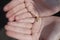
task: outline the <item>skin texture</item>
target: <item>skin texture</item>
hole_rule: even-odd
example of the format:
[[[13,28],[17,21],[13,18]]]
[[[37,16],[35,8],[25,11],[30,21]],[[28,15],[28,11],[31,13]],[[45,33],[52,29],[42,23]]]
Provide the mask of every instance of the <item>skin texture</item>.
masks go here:
[[[10,18],[11,20],[14,20],[14,17],[17,16],[17,14],[16,13],[18,13],[18,15],[21,14],[20,11],[22,11],[22,13],[25,13],[26,11],[33,15],[34,17],[39,17],[40,16],[40,17],[50,16],[56,13],[56,12],[60,11],[60,5],[56,7],[54,7],[54,8],[53,7],[50,7],[49,9],[47,5],[44,5],[45,3],[44,3],[45,1],[40,2],[40,0],[23,0],[21,1],[21,0],[19,0],[17,1],[17,0],[13,0],[4,7],[4,11],[9,11],[9,12],[7,12],[6,16],[7,16],[7,18]],[[25,11],[22,10],[27,9]],[[19,8],[19,7],[21,7]],[[48,3],[47,3],[48,4]],[[53,9],[52,9],[53,8]],[[10,10],[10,11],[9,10]]]
[[[5,26],[5,29],[8,31],[6,33],[9,36],[13,38],[15,38],[20,40],[39,40],[40,37],[42,37],[44,40],[53,40],[51,39],[52,37],[51,37],[52,34],[56,33],[56,32],[54,32],[54,31],[56,27],[59,28],[60,27],[60,25],[57,25],[60,24],[60,21],[57,21],[60,20],[59,17],[52,17],[52,16],[50,17],[43,18],[37,22],[34,23],[34,24],[30,24],[29,28],[27,27],[28,25],[25,25],[25,28],[24,25],[23,25],[24,23],[26,24],[24,21],[23,23],[18,23],[18,22],[10,22],[7,24],[7,26]],[[52,32],[50,32],[50,34],[49,33],[48,31],[47,34],[45,34],[45,32],[44,33],[42,33],[42,30],[45,29],[45,27],[51,28],[50,27],[55,27],[54,30],[52,30]],[[58,32],[57,32],[59,34],[60,31],[56,29]],[[53,35],[54,37],[56,37],[56,35]],[[48,35],[49,38],[47,38],[47,35]],[[44,34],[42,36],[39,35]],[[57,39],[57,38],[53,38],[53,39]],[[31,25],[34,25],[31,27]],[[32,30],[30,28],[32,28]],[[24,35],[26,36],[24,37]],[[48,30],[51,31],[48,29]],[[58,38],[58,35],[57,35]],[[59,19],[57,20],[57,19]],[[47,22],[47,21],[49,21]],[[59,23],[57,24],[57,23]],[[15,24],[13,25],[13,24]],[[17,26],[17,25],[19,25]],[[47,26],[47,25],[49,25]],[[31,35],[31,34],[33,34]],[[44,35],[46,35],[44,36]],[[51,20],[51,21],[50,21]],[[40,22],[39,21],[40,21]],[[53,22],[54,22],[54,23]],[[52,23],[53,23],[53,24]],[[57,26],[58,26],[58,27]],[[50,36],[49,36],[50,35]]]
[[[5,27],[6,30],[8,31],[6,33],[8,36],[18,39],[18,40],[39,40],[40,37],[41,37],[42,31],[47,25],[49,25],[53,22],[57,23],[57,19],[60,20],[58,17],[53,17],[53,16],[50,16],[56,13],[56,12],[60,11],[59,7],[58,8],[53,8],[53,11],[51,9],[46,9],[47,7],[44,6],[42,3],[38,3],[38,1],[36,0],[36,2],[31,0],[23,0],[21,1],[21,0],[18,0],[18,1],[17,0],[12,0],[11,2],[4,7],[4,11],[9,11],[7,12],[6,16],[9,20],[8,24]],[[47,39],[48,38],[43,36],[43,38],[46,38],[44,40],[47,39],[47,40],[51,40],[49,39],[50,37]],[[41,6],[39,6],[39,4],[41,4]],[[56,24],[55,26],[57,27],[56,25],[58,25]],[[36,4],[38,4],[38,6]],[[41,9],[39,7],[41,7]],[[44,8],[44,7],[46,7]],[[43,5],[43,6],[42,6]],[[53,26],[52,26],[53,27]],[[53,34],[53,33],[52,34]]]

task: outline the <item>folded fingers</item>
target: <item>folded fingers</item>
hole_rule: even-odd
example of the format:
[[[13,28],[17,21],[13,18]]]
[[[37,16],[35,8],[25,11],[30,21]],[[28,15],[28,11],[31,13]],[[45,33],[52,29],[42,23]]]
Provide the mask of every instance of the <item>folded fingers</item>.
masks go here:
[[[34,23],[35,22],[35,18],[24,18],[26,19],[16,20],[18,22],[30,23]]]
[[[25,4],[23,3],[21,4],[20,4],[11,10],[5,15],[8,17],[10,17],[14,14],[25,8]]]
[[[23,19],[32,17],[33,16],[29,13],[25,11],[25,12],[20,11],[20,12],[17,13],[13,15],[9,18],[9,21],[11,21],[15,19],[18,20],[19,19]]]
[[[32,28],[32,24],[31,23],[27,23],[21,22],[22,23],[18,22],[8,22],[8,25],[15,26],[17,26],[23,28],[31,29]],[[28,24],[28,25],[27,26],[27,24]]]
[[[31,30],[29,29],[16,26],[8,26],[8,25],[4,28],[8,31],[12,31],[17,33],[26,34],[31,34]]]

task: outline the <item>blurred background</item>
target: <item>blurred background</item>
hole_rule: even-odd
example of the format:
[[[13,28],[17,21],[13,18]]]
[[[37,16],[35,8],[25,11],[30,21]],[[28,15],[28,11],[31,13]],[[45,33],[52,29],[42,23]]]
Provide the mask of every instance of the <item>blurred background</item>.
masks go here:
[[[0,0],[0,40],[15,40],[17,39],[13,39],[5,35],[5,32],[4,27],[7,23],[8,21],[6,17],[5,18],[6,12],[3,11],[3,7],[12,0]],[[57,13],[52,16],[56,16],[60,17],[60,12]]]

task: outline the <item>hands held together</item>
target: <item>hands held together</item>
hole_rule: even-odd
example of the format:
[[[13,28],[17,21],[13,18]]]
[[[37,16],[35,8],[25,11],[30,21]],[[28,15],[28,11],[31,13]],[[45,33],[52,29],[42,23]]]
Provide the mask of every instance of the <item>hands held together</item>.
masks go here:
[[[8,11],[6,15],[6,16],[9,20],[8,24],[5,26],[6,31],[7,29],[6,34],[9,36],[15,38],[19,40],[39,40],[41,33],[44,28],[45,27],[53,22],[57,21],[57,19],[60,20],[58,17],[56,17],[50,16],[59,11],[60,11],[58,6],[58,8],[56,7],[57,8],[53,8],[53,10],[49,9],[48,10],[46,6],[46,8],[43,7],[44,5],[43,6],[41,2],[40,5],[41,3],[40,7],[38,3],[38,7],[36,4],[39,2],[37,0],[36,3],[32,0],[12,0],[11,2],[4,7],[4,11]],[[47,38],[43,39],[45,40],[46,39],[47,40]],[[44,38],[44,37],[43,36],[43,38]]]

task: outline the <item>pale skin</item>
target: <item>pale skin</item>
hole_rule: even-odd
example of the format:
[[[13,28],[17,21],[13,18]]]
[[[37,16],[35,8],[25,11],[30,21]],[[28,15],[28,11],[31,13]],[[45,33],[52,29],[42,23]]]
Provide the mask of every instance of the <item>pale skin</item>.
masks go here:
[[[29,23],[25,23],[26,22],[18,23],[18,22],[8,22],[8,24],[5,27],[6,30],[8,31],[6,33],[9,36],[13,38],[18,39],[18,40],[39,40],[41,33],[44,27],[50,27],[50,26],[52,27],[55,26],[55,27],[60,26],[60,25],[57,25],[60,24],[60,21],[57,20],[60,20],[58,17],[53,17],[53,16],[52,17],[42,18],[42,22],[41,22],[42,24],[40,25],[39,22],[33,24],[33,27],[31,23],[29,24]],[[47,40],[48,39],[47,36],[45,36],[43,35],[44,40]],[[55,22],[56,24],[55,25],[52,25],[51,23]],[[44,35],[48,35],[48,33]],[[31,30],[31,28],[34,28]],[[57,39],[56,37],[55,39]],[[57,23],[59,23],[57,24]],[[47,25],[49,25],[47,26]],[[36,35],[36,34],[38,34]],[[51,21],[50,20],[51,20]],[[48,21],[48,22],[47,22]],[[24,23],[25,23],[25,24]],[[51,24],[51,25],[50,25]],[[33,34],[32,33],[33,33]],[[32,35],[31,35],[32,34]],[[38,37],[38,38],[37,38]]]
[[[47,11],[40,12],[40,16],[38,12],[36,12],[36,10],[33,9],[33,4],[30,3],[31,2],[31,0],[28,1],[28,0],[19,0],[17,1],[17,0],[12,0],[11,2],[4,7],[4,11],[8,11],[8,12],[6,16],[9,20],[8,24],[6,26],[5,28],[7,31],[6,33],[8,36],[18,39],[18,40],[39,40],[41,33],[44,27],[50,24],[54,21],[56,22],[58,18],[58,20],[60,20],[58,17],[54,17],[50,15],[52,15],[57,12],[60,11],[59,7],[58,8],[54,8],[53,11],[49,10]],[[24,3],[24,1],[26,2]],[[36,19],[35,17],[37,17]],[[13,20],[15,20],[15,22]],[[49,22],[47,23],[47,21]],[[16,6],[16,5],[18,5]],[[37,6],[37,7],[39,7]],[[30,13],[30,12],[32,12]],[[31,14],[31,13],[33,13]],[[32,34],[32,35],[31,35]],[[46,39],[47,39],[47,38]]]

